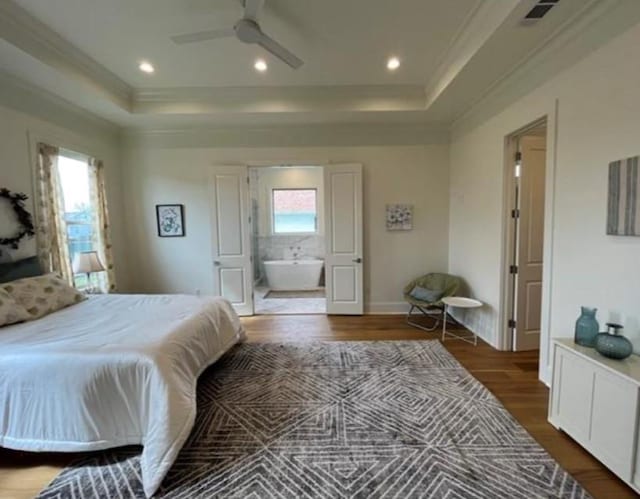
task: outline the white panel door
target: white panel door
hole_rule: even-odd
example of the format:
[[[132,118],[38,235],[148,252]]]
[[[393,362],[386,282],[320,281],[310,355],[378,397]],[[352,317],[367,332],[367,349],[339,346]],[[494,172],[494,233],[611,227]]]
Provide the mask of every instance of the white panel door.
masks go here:
[[[518,351],[539,349],[540,341],[542,302],[543,241],[544,233],[544,216],[546,141],[545,137],[533,136],[520,137],[521,164],[517,259],[516,324],[514,331],[514,350]]]
[[[325,221],[326,243],[325,274],[327,309],[328,314],[362,315],[364,306],[363,293],[363,263],[362,166],[358,164],[344,164],[325,166]]]
[[[214,166],[210,173],[210,197],[213,243],[213,253],[212,264],[214,275],[214,292],[230,301],[239,315],[253,315],[252,269],[250,239],[248,170],[246,166]]]

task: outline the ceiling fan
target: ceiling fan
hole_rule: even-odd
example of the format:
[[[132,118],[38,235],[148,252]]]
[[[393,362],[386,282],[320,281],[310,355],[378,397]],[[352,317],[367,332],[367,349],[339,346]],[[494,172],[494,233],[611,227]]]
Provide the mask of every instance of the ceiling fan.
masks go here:
[[[174,36],[170,38],[177,44],[185,44],[235,36],[241,41],[248,44],[257,44],[296,70],[304,63],[297,56],[270,37],[263,32],[258,22],[258,15],[264,5],[265,0],[243,0],[244,8],[244,15],[233,27],[209,30]]]

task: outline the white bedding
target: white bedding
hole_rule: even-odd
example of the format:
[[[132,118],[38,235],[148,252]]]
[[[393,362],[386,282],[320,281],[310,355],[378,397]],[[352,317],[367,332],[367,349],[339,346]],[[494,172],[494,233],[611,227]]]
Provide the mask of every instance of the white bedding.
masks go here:
[[[156,491],[192,429],[196,410],[195,392],[197,379],[201,372],[241,339],[243,331],[237,316],[226,299],[178,295],[96,295],[86,301],[31,322],[0,328],[0,446],[26,451],[87,451],[142,443],[141,469],[145,493],[149,497]]]

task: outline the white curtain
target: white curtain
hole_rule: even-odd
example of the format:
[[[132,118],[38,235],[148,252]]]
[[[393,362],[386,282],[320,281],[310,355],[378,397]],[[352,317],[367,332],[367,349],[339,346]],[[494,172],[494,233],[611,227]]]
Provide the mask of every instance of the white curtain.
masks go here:
[[[98,273],[99,279],[99,286],[102,292],[111,293],[116,291],[116,282],[112,251],[112,244],[110,232],[110,224],[109,213],[107,205],[103,162],[92,158],[88,161],[89,171],[90,202],[94,216],[94,235],[93,246],[97,251],[100,258],[107,271]]]
[[[38,146],[38,157],[36,173],[37,180],[36,191],[37,195],[36,206],[37,228],[36,232],[38,253],[39,258],[45,272],[56,272],[70,284],[73,285],[73,276],[68,247],[67,230],[64,215],[64,201],[58,169],[59,148],[41,143]]]

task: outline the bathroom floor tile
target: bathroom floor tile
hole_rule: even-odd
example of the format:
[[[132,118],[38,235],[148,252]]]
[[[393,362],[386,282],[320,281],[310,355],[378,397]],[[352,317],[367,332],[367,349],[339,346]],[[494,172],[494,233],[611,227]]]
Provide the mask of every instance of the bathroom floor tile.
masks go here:
[[[265,297],[270,290],[264,287],[257,287],[255,290],[255,314],[260,315],[285,314],[321,314],[326,313],[326,298],[271,298]]]

